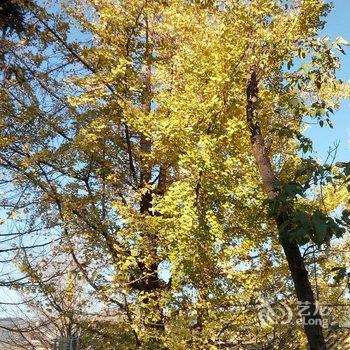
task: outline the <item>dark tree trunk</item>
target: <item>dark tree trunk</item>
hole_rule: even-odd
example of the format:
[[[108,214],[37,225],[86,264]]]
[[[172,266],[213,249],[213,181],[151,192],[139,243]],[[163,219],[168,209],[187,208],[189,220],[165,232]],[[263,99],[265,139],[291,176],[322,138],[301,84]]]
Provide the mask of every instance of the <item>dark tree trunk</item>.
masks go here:
[[[163,311],[159,301],[159,297],[162,291],[162,286],[158,274],[158,268],[160,261],[157,250],[159,242],[157,236],[153,233],[145,232],[140,234],[145,242],[145,250],[143,258],[147,257],[150,261],[146,263],[141,259],[138,264],[142,276],[141,289],[146,295],[143,301],[146,305],[152,301],[155,306],[157,315],[151,323],[144,324],[147,326],[163,333],[165,329]],[[144,67],[143,78],[144,86],[141,97],[141,101],[142,108],[145,114],[150,114],[152,110],[152,66],[153,62],[152,53],[152,44],[149,35],[150,32],[148,18],[149,17],[145,16],[145,50],[143,55],[144,63]],[[149,186],[152,176],[152,167],[149,163],[148,156],[152,150],[152,143],[145,134],[140,134],[140,149],[141,153],[140,160],[140,188],[145,189]],[[153,191],[149,189],[141,196],[140,205],[140,214],[147,216],[154,216],[155,214],[152,210]]]
[[[299,302],[308,307],[307,314],[305,317],[304,328],[310,350],[325,350],[326,346],[322,330],[321,317],[319,313],[316,309],[315,300],[311,285],[309,280],[307,271],[298,245],[295,241],[282,240],[280,241],[286,256],[289,268],[294,285],[297,298]],[[276,194],[274,187],[278,180],[273,170],[270,159],[266,150],[257,115],[258,87],[258,78],[255,68],[253,68],[247,86],[247,99],[246,116],[248,125],[251,135],[251,141],[253,152],[262,180],[264,189],[270,201],[276,198]],[[288,232],[288,225],[290,214],[287,208],[280,208],[277,212],[275,219],[278,228],[283,228]]]

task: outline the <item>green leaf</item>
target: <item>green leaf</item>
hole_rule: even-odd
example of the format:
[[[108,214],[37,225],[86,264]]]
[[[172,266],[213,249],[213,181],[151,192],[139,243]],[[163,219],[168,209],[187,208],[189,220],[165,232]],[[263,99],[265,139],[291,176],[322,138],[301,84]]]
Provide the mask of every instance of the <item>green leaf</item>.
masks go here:
[[[314,228],[315,236],[315,243],[321,244],[326,240],[327,234],[328,229],[326,219],[322,213],[318,211],[314,214],[314,215],[312,219],[312,224]]]
[[[350,174],[350,163],[346,163],[348,164],[344,167],[344,172],[345,176],[349,176]]]
[[[299,211],[295,214],[295,218],[303,227],[309,226],[309,214],[304,211]]]
[[[309,229],[305,227],[302,227],[297,230],[293,232],[293,239],[295,239],[300,245],[304,245],[308,243],[310,240]]]
[[[298,108],[300,104],[300,102],[298,98],[296,97],[295,97],[291,99],[290,102],[291,106],[295,108]]]

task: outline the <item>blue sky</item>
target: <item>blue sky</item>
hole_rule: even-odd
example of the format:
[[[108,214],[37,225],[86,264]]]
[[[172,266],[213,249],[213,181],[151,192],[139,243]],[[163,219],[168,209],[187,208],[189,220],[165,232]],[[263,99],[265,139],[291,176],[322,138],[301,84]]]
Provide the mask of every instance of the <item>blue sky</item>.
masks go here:
[[[332,119],[334,126],[333,130],[328,127],[321,128],[317,125],[313,126],[304,133],[313,140],[316,153],[321,160],[326,160],[328,148],[333,147],[335,143],[339,143],[337,155],[337,160],[346,161],[350,161],[350,100],[344,101],[343,102],[340,109],[335,113]],[[328,35],[331,39],[335,39],[337,36],[341,36],[350,41],[350,0],[333,0],[334,8],[327,18],[327,23],[323,31],[323,35]],[[346,47],[347,55],[341,57],[342,67],[339,73],[339,78],[346,82],[350,82],[350,47]]]

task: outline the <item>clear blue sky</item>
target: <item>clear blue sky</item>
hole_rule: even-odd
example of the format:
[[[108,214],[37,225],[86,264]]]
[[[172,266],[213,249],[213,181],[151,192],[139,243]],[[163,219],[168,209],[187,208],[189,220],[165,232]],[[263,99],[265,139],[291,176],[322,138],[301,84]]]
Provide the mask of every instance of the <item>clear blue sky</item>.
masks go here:
[[[313,126],[304,133],[313,140],[316,153],[321,160],[325,160],[329,147],[333,147],[334,143],[339,143],[337,155],[337,159],[343,161],[350,161],[350,100],[343,102],[340,109],[335,114],[332,119],[334,126],[333,130],[328,127],[321,128],[317,125]],[[324,34],[329,36],[331,39],[335,39],[337,36],[341,36],[350,41],[350,0],[333,0],[334,8],[327,18],[327,23],[323,31]],[[342,67],[339,73],[339,78],[346,82],[350,82],[350,47],[346,48],[347,55],[341,57]]]

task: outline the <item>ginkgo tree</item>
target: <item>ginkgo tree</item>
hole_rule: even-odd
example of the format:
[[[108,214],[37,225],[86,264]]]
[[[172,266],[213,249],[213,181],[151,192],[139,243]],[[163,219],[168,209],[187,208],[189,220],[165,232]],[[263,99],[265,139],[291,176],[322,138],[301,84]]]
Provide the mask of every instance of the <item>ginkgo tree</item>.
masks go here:
[[[312,118],[322,126],[331,125],[331,115],[348,92],[348,87],[335,76],[346,40],[339,37],[335,42],[319,35],[330,6],[321,0],[284,1],[274,0],[235,0],[219,1],[76,0],[61,3],[61,9],[44,7],[34,1],[15,2],[23,8],[25,25],[19,34],[3,35],[1,41],[2,67],[0,115],[1,119],[0,164],[2,175],[2,205],[6,215],[7,241],[15,246],[4,251],[15,263],[22,276],[7,284],[45,294],[46,288],[53,288],[58,265],[68,254],[84,280],[85,313],[103,306],[120,315],[102,332],[106,339],[103,349],[196,349],[243,348],[251,343],[264,348],[303,349],[326,349],[325,342],[316,301],[331,302],[343,288],[344,280],[333,286],[330,275],[316,285],[307,272],[312,262],[320,275],[344,267],[333,259],[325,262],[333,237],[342,238],[349,223],[349,211],[338,212],[347,205],[348,163],[320,165],[311,155],[312,144],[303,134],[306,118]],[[310,314],[300,327],[294,315],[290,324],[262,325],[258,311],[262,302],[273,304],[280,300],[293,306],[296,301],[309,303]],[[308,252],[310,247],[320,253],[318,262]],[[320,299],[314,288],[322,288],[324,299]],[[340,188],[337,195],[332,195],[332,187]]]

